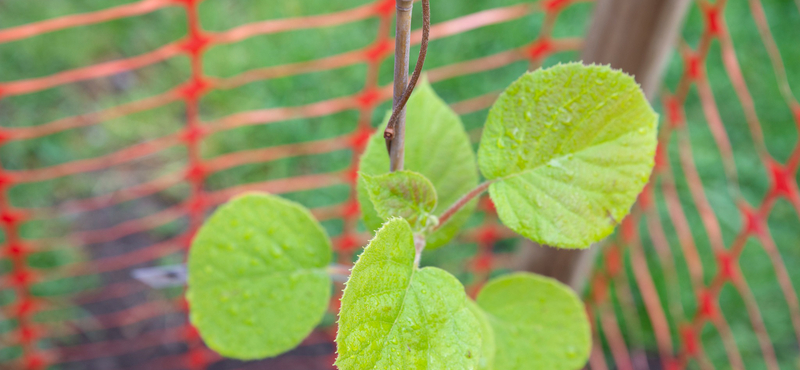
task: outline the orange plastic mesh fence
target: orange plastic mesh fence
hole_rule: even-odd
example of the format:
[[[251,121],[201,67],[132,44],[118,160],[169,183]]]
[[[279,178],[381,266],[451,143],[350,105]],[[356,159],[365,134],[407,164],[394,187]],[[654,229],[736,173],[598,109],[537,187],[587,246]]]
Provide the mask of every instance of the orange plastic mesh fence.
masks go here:
[[[133,268],[159,264],[171,256],[183,256],[195,231],[212,208],[241,192],[255,190],[281,194],[346,185],[349,196],[343,201],[311,210],[321,221],[341,220],[341,233],[334,237],[339,262],[348,264],[369,236],[358,227],[359,210],[353,191],[358,156],[367,142],[378,106],[391,98],[391,86],[379,84],[380,66],[391,57],[394,0],[380,0],[333,13],[303,17],[266,20],[214,32],[203,29],[198,12],[201,0],[142,0],[111,8],[0,29],[0,46],[61,30],[141,16],[167,8],[183,9],[188,24],[186,37],[139,55],[25,79],[0,77],[0,101],[136,71],[173,59],[188,58],[190,72],[186,81],[163,92],[118,105],[30,126],[0,126],[0,147],[95,127],[103,132],[103,123],[175,104],[183,106],[185,124],[181,130],[133,143],[107,154],[40,167],[0,168],[0,221],[3,225],[2,252],[9,265],[0,279],[4,294],[11,292],[1,309],[5,324],[0,344],[12,353],[11,369],[42,369],[54,365],[64,369],[99,368],[194,369],[216,368],[332,368],[334,327],[319,329],[297,351],[262,363],[224,361],[205,347],[185,317],[186,303],[180,295],[159,295],[129,276]],[[595,344],[589,367],[629,369],[649,368],[682,369],[696,362],[702,368],[716,367],[702,349],[708,323],[722,342],[731,368],[743,368],[742,353],[753,348],[735,337],[719,306],[720,293],[729,282],[743,299],[764,363],[771,369],[778,369],[777,348],[768,334],[754,296],[740,270],[739,257],[752,236],[770,259],[796,334],[800,337],[800,317],[796,292],[766,223],[777,200],[788,199],[795,215],[800,214],[800,199],[796,178],[800,155],[797,145],[785,164],[771,157],[723,16],[726,0],[700,4],[705,24],[698,46],[680,45],[683,71],[675,91],[664,95],[661,140],[653,181],[602,255],[602,262],[594,274],[587,302],[595,327]],[[285,32],[345,25],[366,20],[377,20],[377,38],[366,47],[321,58],[254,69],[228,77],[213,77],[204,71],[204,57],[212,47]],[[440,39],[538,14],[545,16],[539,33],[524,46],[427,70],[431,82],[490,71],[522,61],[535,68],[557,53],[578,50],[581,40],[552,34],[560,14],[580,1],[546,0],[485,10],[433,24],[432,39]],[[365,83],[358,93],[296,106],[250,110],[202,120],[202,98],[215,92],[234,89],[251,83],[356,66],[364,66]],[[749,203],[738,191],[739,181],[731,144],[705,73],[706,59],[713,49],[718,54],[745,115],[761,161],[771,177],[770,189],[759,203]],[[210,136],[244,127],[332,115],[355,111],[355,129],[336,137],[236,151],[211,157],[200,155]],[[163,164],[144,181],[125,181],[110,191],[51,204],[21,206],[13,199],[14,189],[64,179],[88,178],[104,170],[136,171],[135,163],[177,148],[185,154],[181,160]],[[713,135],[728,182],[731,200],[743,220],[736,237],[726,241],[693,160],[689,126],[706,124]],[[346,150],[350,164],[343,169],[227,186],[212,190],[208,185],[213,175],[243,166]],[[489,199],[482,199],[480,220],[463,233],[460,240],[478,244],[477,252],[466,261],[473,293],[501,263],[497,246],[514,235],[496,222]],[[48,228],[59,220],[75,223],[86,213],[116,212],[180,185],[188,187],[188,195],[157,211],[86,230],[66,226],[71,231],[55,236],[27,232],[32,228]],[[800,126],[800,107],[793,96],[759,1],[750,0],[753,16],[796,124]],[[702,258],[676,180],[685,178],[690,205],[696,208],[717,262],[712,265]],[[70,247],[91,257],[47,270],[31,260],[38,252]],[[36,287],[78,277],[100,276],[90,290],[50,297]],[[490,106],[499,92],[492,92],[452,104],[459,114],[478,112]],[[676,264],[688,266],[695,307],[684,308]],[[699,98],[704,119],[685,114],[684,105]],[[175,236],[161,229],[180,220],[186,220]],[[644,324],[653,334],[654,344],[642,334]],[[659,205],[667,208],[668,220],[659,219]],[[111,300],[117,302],[112,310],[96,309]],[[797,342],[780,349],[797,353]],[[135,247],[120,248],[118,241],[131,241]],[[678,149],[669,154],[666,148],[676,140]],[[680,168],[672,168],[669,158],[679,159]],[[658,266],[658,282],[649,266]],[[145,330],[154,321],[160,322],[155,329]],[[419,43],[419,30],[411,38]]]
[[[775,74],[757,76],[769,82],[785,101],[772,103],[780,110],[780,119],[769,123],[774,127],[790,128],[791,149],[784,153],[768,146],[755,104],[765,97],[752,96],[740,60],[753,69],[756,56],[734,48],[732,35],[723,13],[736,2],[718,1],[714,3],[700,1],[696,5],[703,22],[694,47],[682,39],[678,47],[681,69],[676,87],[661,96],[663,114],[654,174],[630,216],[624,220],[617,235],[602,252],[602,266],[593,273],[591,293],[587,298],[595,325],[596,346],[590,360],[590,368],[607,369],[609,360],[619,369],[638,369],[648,365],[666,369],[701,368],[759,368],[776,369],[796,366],[800,336],[800,306],[785,259],[794,260],[798,243],[797,216],[800,212],[797,173],[800,162],[800,146],[791,127],[800,128],[800,106],[792,92],[781,55],[766,18],[764,7],[759,0],[747,0],[748,19],[737,19],[736,27],[748,27],[747,21],[753,22],[760,38],[769,65],[760,67]],[[763,185],[739,176],[743,156],[764,174]],[[643,338],[650,329],[655,350],[653,354],[631,344],[631,338]],[[777,245],[772,235],[777,226],[789,224],[789,244]],[[715,152],[716,163],[699,165],[693,152]],[[710,184],[709,170],[723,172],[724,184]],[[706,147],[697,145],[696,136],[711,136]],[[768,261],[768,268],[750,272],[759,261]],[[741,111],[723,112],[718,105],[734,106]],[[735,299],[742,311],[725,310]],[[709,343],[718,348],[713,355],[704,349]],[[783,164],[767,150],[788,158]],[[638,300],[645,307],[639,313],[632,303]],[[733,115],[740,126],[722,120]],[[722,81],[730,86],[715,86],[714,81]],[[751,153],[743,142],[754,146]],[[749,258],[741,258],[746,250]]]

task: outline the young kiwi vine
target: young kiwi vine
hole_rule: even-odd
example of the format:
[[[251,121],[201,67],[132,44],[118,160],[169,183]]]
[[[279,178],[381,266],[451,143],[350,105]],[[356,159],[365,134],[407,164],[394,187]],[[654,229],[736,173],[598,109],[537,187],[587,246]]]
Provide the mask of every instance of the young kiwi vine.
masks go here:
[[[387,150],[391,152],[391,145],[394,138],[396,128],[400,115],[409,99],[420,77],[427,53],[430,30],[430,5],[429,0],[422,0],[423,24],[420,53],[412,76],[400,99],[394,107],[386,128],[384,132],[384,137],[386,141]]]

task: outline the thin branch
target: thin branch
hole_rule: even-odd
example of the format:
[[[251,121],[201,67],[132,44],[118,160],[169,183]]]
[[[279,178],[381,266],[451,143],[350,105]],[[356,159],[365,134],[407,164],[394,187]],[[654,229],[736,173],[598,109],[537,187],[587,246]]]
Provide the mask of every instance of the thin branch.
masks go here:
[[[414,267],[419,269],[419,265],[422,253],[426,246],[426,239],[424,234],[414,234],[413,238],[414,242],[415,250]]]
[[[344,265],[338,264],[330,264],[326,269],[327,272],[332,279],[337,282],[346,282],[350,275],[350,267]]]
[[[488,187],[494,182],[490,180],[483,183],[479,185],[475,188],[466,194],[447,209],[439,218],[439,224],[431,231],[435,231],[448,222],[451,217],[465,206],[469,202],[481,194],[488,189]]]
[[[399,100],[395,101],[392,114],[388,122],[384,132],[384,136],[389,154],[392,159],[392,170],[398,170],[402,169],[402,158],[394,158],[394,157],[403,155],[403,149],[392,151],[392,145],[395,141],[395,138],[400,137],[399,144],[403,145],[404,119],[403,114],[405,106],[419,79],[423,68],[427,53],[431,25],[430,16],[430,5],[429,0],[422,0],[423,18],[423,28],[420,53],[412,76],[407,86],[405,87]],[[402,35],[399,31],[396,37],[399,42]],[[410,28],[405,31],[410,33]],[[397,77],[397,69],[394,76]]]

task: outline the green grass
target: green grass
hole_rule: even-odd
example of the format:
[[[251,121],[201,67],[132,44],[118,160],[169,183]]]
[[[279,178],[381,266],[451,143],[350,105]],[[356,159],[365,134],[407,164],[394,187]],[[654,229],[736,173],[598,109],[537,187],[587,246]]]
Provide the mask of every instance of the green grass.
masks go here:
[[[780,162],[785,162],[797,142],[798,135],[789,109],[780,94],[768,56],[752,19],[746,2],[728,2],[725,15],[744,77],[753,98],[770,155]],[[758,206],[770,187],[770,176],[758,156],[741,106],[722,63],[719,44],[714,41],[706,64],[708,77],[720,115],[732,145],[741,194],[751,205]],[[719,221],[724,243],[727,248],[741,229],[743,222],[725,176],[722,160],[704,116],[697,91],[693,87],[685,106],[692,156],[703,184],[706,196]],[[782,369],[795,369],[799,360],[798,344],[790,323],[789,312],[768,257],[759,243],[751,238],[741,256],[740,265],[746,281],[753,292],[773,343]],[[676,261],[680,296],[670,293],[662,266],[643,225],[639,231],[645,236],[644,247],[650,269],[662,302],[679,302],[686,313],[695,313],[697,300],[690,284],[688,269],[682,254],[676,232],[670,222],[663,196],[656,197],[660,217]],[[704,280],[707,284],[718,271],[708,236],[688,188],[679,157],[678,138],[673,135],[667,147],[674,180],[704,268]],[[766,368],[743,301],[734,288],[729,283],[719,295],[720,308],[730,326],[748,370]],[[800,24],[800,14],[793,1],[763,1],[771,28],[786,64],[790,85],[797,91],[800,87],[800,70],[794,62],[800,58],[800,51],[788,30]],[[800,286],[800,275],[792,269],[800,260],[798,248],[798,232],[800,225],[797,215],[786,200],[778,200],[768,220],[769,228],[796,288]],[[710,324],[706,324],[700,336],[708,359],[718,368],[730,368],[718,331]],[[702,15],[697,6],[692,5],[682,34],[691,46],[696,47],[704,26]],[[643,339],[654,349],[655,341],[638,289],[632,289],[641,321],[627,323],[644,329]],[[684,68],[679,57],[673,56],[666,74],[665,85],[673,91]],[[670,318],[673,339],[680,338],[676,328],[685,322]],[[628,265],[628,274],[632,277],[632,271]],[[630,319],[620,314],[623,321]]]
[[[186,19],[182,8],[165,8],[151,14],[60,31],[0,45],[0,82],[34,78],[119,58],[139,55],[184,36]],[[161,93],[189,79],[188,58],[179,57],[132,72],[0,100],[0,124],[4,127],[35,126],[60,118],[91,112]],[[139,142],[178,132],[185,126],[183,105],[175,104],[35,140],[12,142],[0,147],[1,166],[14,170],[40,168],[104,155]],[[346,25],[295,31],[255,37],[238,43],[212,47],[202,58],[206,75],[228,78],[251,69],[307,61],[358,49],[371,44],[377,35],[378,20],[370,19]],[[365,86],[366,64],[251,83],[224,91],[214,91],[201,98],[201,118],[208,122],[242,111],[302,105],[357,93]],[[774,79],[771,67],[745,1],[729,1],[725,15],[748,86],[754,99],[770,154],[783,163],[799,138]],[[11,203],[19,207],[41,207],[107,192],[181,170],[186,164],[186,149],[179,147],[103,172],[67,177],[11,188]],[[353,131],[359,112],[347,111],[324,117],[300,119],[232,129],[206,137],[201,147],[204,159],[243,150],[338,137]],[[707,63],[708,75],[732,145],[743,197],[757,205],[769,187],[769,178],[755,151],[740,104],[728,80],[715,43]],[[529,43],[540,29],[544,16],[537,14],[503,24],[485,27],[431,42],[427,68],[434,68],[515,48]],[[359,6],[367,0],[300,0],[279,2],[252,0],[206,0],[200,4],[200,18],[205,29],[219,31],[254,21],[330,13]],[[712,136],[705,121],[695,89],[686,106],[693,156],[710,202],[720,221],[724,242],[729,245],[741,225]],[[797,344],[790,327],[787,310],[770,265],[758,243],[751,241],[744,251],[741,267],[758,301],[784,369],[794,368],[797,361]],[[321,155],[303,156],[232,168],[210,176],[205,184],[208,190],[305,174],[334,172],[351,166],[351,153],[345,150]],[[800,13],[792,0],[764,0],[767,16],[786,63],[792,88],[800,89],[800,49],[796,41]],[[437,82],[433,87],[450,104],[502,89],[527,69],[525,61],[494,70]],[[61,1],[45,6],[29,0],[0,0],[0,26],[11,27],[64,15],[108,8],[108,0]],[[670,295],[661,265],[647,237],[644,242],[648,263],[662,301],[678,301],[688,313],[695,309],[695,298],[688,281],[688,271],[661,195],[655,198],[673,253],[678,256],[679,298]],[[730,324],[749,370],[764,367],[741,299],[729,285],[721,293],[721,308]],[[786,201],[779,201],[769,219],[769,228],[798,288],[800,276],[790,268],[800,263],[797,237],[800,221]],[[667,146],[679,193],[709,280],[714,273],[714,256],[681,170],[675,136]],[[633,289],[633,303],[639,320],[628,317],[617,303],[618,315],[627,339],[653,351],[655,342],[639,291]],[[426,255],[426,263],[443,265],[467,283],[473,279],[463,266],[477,251],[477,246],[452,244]],[[517,4],[520,0],[432,2],[434,23],[485,9]],[[69,216],[26,223],[20,231],[27,238],[59,236],[92,222]],[[126,219],[145,216],[187,197],[188,187],[182,184],[156,195],[161,205],[144,207],[134,201],[113,208]],[[592,4],[572,5],[559,16],[556,37],[581,36],[586,30]],[[321,189],[284,195],[311,208],[336,204],[348,199],[349,187],[341,185]],[[99,282],[88,280],[79,282],[56,280],[35,287],[36,295],[67,296]],[[721,369],[729,365],[716,332],[707,325],[702,338],[709,359]],[[696,5],[691,8],[683,34],[690,45],[696,45],[703,28],[703,18]],[[54,254],[34,257],[31,265],[46,270],[83,257],[79,254]],[[683,69],[680,59],[674,55],[665,76],[666,87],[673,89]],[[480,129],[487,115],[485,110],[463,115],[467,129]],[[175,222],[150,234],[163,240],[183,229],[183,221]],[[379,81],[382,86],[391,83],[392,61],[387,59],[380,66]],[[330,220],[323,223],[332,236],[342,232],[341,220]],[[576,53],[565,53],[548,58],[546,65],[577,58]],[[376,126],[389,107],[385,103],[373,112],[372,123]],[[16,356],[15,348],[0,350],[0,360]],[[10,330],[14,320],[0,320],[0,333]],[[6,291],[0,292],[0,306],[14,299]],[[501,250],[514,250],[514,241],[503,241]],[[9,270],[8,262],[0,259],[0,274]],[[480,224],[482,215],[475,215],[470,224]],[[414,27],[420,27],[418,6]],[[673,329],[682,323],[672,319]]]

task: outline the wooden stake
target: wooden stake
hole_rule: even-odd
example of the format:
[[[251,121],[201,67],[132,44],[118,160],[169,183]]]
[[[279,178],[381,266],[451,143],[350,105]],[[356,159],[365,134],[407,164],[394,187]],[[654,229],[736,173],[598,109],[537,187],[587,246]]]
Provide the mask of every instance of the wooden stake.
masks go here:
[[[647,97],[652,100],[659,86],[666,62],[675,45],[682,21],[689,4],[689,0],[597,0],[591,25],[587,33],[581,58],[585,64],[595,63],[608,65],[633,75],[640,84]],[[517,261],[515,268],[534,272],[557,279],[580,292],[588,279],[599,245],[595,245],[586,250],[569,250],[540,246],[531,242],[524,244]]]

